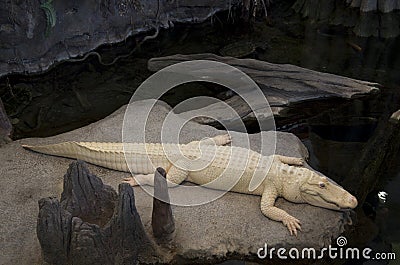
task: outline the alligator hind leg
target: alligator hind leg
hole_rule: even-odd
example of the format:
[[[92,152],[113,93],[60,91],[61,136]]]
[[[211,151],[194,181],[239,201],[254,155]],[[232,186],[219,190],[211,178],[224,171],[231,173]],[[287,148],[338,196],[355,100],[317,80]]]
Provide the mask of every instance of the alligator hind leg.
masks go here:
[[[180,184],[186,179],[188,175],[188,171],[179,168],[175,166],[171,166],[167,173],[167,183],[168,187],[174,187]],[[127,183],[132,186],[145,185],[154,186],[154,174],[138,174],[133,177],[129,178],[124,178],[122,182]]]
[[[134,177],[124,178],[122,182],[127,183],[131,185],[132,186],[147,185],[154,186],[154,174],[137,174],[139,175],[134,175]]]
[[[180,184],[187,179],[188,175],[188,171],[177,167],[173,165],[172,165],[168,171],[167,174],[167,181],[168,187],[174,187]]]

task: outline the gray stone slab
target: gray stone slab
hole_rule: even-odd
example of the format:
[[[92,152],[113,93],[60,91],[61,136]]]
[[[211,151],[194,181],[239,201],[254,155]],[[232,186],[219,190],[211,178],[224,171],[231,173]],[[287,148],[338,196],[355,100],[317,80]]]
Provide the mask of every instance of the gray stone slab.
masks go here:
[[[174,240],[175,250],[168,254],[171,259],[175,257],[203,259],[214,256],[220,258],[233,253],[238,256],[252,255],[267,242],[272,247],[321,247],[328,244],[342,232],[347,221],[343,213],[324,209],[304,204],[293,204],[278,198],[277,205],[302,221],[302,230],[298,237],[291,236],[286,228],[280,223],[267,219],[259,209],[260,197],[229,192],[222,197],[207,204],[189,207],[173,206],[173,214],[175,218],[176,232]],[[2,220],[0,227],[0,264],[38,264],[41,259],[39,242],[36,237],[36,224],[38,212],[38,200],[44,197],[55,196],[60,197],[64,175],[72,159],[48,156],[24,150],[19,144],[35,144],[54,143],[71,140],[82,141],[121,141],[121,130],[125,107],[123,107],[105,119],[82,128],[49,138],[37,138],[18,140],[0,148],[0,213]],[[277,153],[287,155],[302,157],[308,157],[307,150],[296,136],[286,133],[277,133]],[[147,232],[151,233],[152,198],[139,187],[134,188],[137,208]],[[188,122],[181,132],[181,142],[187,142],[200,139],[206,136],[213,136],[223,133],[209,126]],[[156,142],[159,138],[160,123],[170,109],[164,104],[158,104],[149,118],[149,139]],[[129,176],[129,173],[117,172],[89,164],[90,171],[103,179],[104,183],[112,186],[116,189],[122,178]],[[257,149],[257,138],[271,139],[270,133],[263,133],[249,136],[252,148]],[[142,104],[148,104],[154,101],[136,102],[137,115],[141,115]],[[232,137],[240,137],[241,133],[235,133]]]

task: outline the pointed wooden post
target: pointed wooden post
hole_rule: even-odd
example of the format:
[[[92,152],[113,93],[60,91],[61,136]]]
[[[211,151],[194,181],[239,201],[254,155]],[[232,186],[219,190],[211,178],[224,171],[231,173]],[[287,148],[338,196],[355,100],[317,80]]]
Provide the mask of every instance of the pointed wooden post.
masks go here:
[[[160,242],[167,242],[172,240],[174,233],[175,229],[175,225],[172,213],[169,196],[165,170],[160,167],[156,169],[154,176],[154,194],[153,201],[152,222],[153,236]]]

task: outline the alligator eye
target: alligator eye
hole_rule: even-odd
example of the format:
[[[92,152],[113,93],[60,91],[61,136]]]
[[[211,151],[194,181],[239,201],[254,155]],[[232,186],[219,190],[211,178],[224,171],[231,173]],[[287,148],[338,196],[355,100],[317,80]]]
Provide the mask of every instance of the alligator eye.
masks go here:
[[[327,186],[325,184],[321,182],[320,184],[319,182],[319,187],[321,188],[325,188]]]

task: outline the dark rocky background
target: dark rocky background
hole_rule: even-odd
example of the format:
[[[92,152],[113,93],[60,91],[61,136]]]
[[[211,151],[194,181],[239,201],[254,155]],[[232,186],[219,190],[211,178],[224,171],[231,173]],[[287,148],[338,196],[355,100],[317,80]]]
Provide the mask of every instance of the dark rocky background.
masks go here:
[[[202,22],[217,11],[226,10],[232,5],[239,2],[239,0],[189,0],[185,1],[171,0],[104,0],[61,1],[57,0],[46,2],[55,9],[55,24],[53,28],[48,23],[45,7],[43,8],[44,1],[34,0],[20,1],[0,0],[0,76],[12,73],[31,73],[42,72],[57,62],[85,54],[103,44],[108,44],[120,42],[132,35],[160,27],[167,28],[178,22]]]

